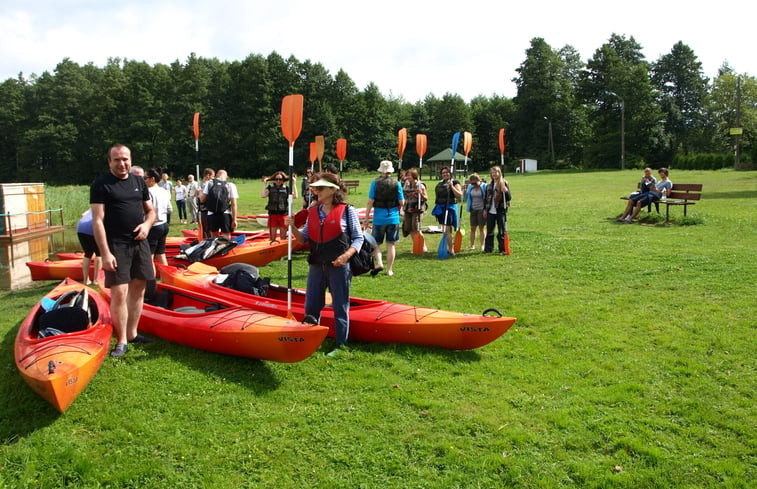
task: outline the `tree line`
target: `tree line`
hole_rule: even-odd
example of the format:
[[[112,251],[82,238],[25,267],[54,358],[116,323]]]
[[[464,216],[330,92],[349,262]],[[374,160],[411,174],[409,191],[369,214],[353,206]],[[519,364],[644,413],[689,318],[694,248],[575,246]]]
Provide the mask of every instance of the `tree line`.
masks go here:
[[[754,77],[737,74],[725,63],[712,83],[702,72],[701,64],[691,49],[680,41],[655,62],[647,62],[635,38],[613,34],[585,63],[570,45],[555,50],[541,38],[533,39],[517,72],[515,98],[478,96],[467,103],[457,94],[429,95],[419,102],[384,96],[373,82],[360,91],[344,69],[333,75],[319,63],[283,57],[274,51],[267,56],[252,54],[242,61],[222,61],[190,55],[184,63],[154,64],[119,58],[110,58],[104,67],[77,64],[66,57],[49,73],[5,80],[0,87],[0,170],[7,181],[42,181],[54,184],[84,184],[103,171],[107,148],[116,141],[131,146],[136,165],[162,167],[177,175],[193,172],[197,155],[201,167],[226,168],[233,177],[257,177],[286,167],[288,158],[279,120],[281,98],[292,93],[303,94],[305,101],[303,129],[295,148],[296,172],[310,165],[309,143],[322,134],[327,142],[323,164],[336,163],[335,145],[338,138],[348,139],[346,168],[374,169],[382,158],[397,161],[397,131],[406,127],[409,134],[403,167],[417,166],[414,135],[422,133],[429,137],[426,158],[448,147],[455,131],[473,132],[472,168],[483,169],[500,161],[499,129],[506,128],[506,172],[520,158],[538,158],[540,168],[621,168],[703,160],[710,167],[729,163],[738,136],[741,160],[747,166],[757,159],[757,146],[753,142],[757,120],[757,84]],[[200,112],[200,152],[196,155],[192,124],[194,112]],[[730,128],[743,127],[740,136],[731,135]],[[698,154],[721,155],[717,158],[693,158]]]

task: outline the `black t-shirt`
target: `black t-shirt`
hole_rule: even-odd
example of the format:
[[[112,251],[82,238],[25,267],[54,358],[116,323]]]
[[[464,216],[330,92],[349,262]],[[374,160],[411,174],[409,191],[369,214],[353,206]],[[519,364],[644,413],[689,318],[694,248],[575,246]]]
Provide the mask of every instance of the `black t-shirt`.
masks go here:
[[[132,174],[123,180],[116,177],[111,172],[96,178],[90,189],[90,203],[104,204],[104,225],[109,243],[115,240],[133,240],[132,230],[143,222],[145,218],[143,203],[150,200],[149,192],[143,179]]]

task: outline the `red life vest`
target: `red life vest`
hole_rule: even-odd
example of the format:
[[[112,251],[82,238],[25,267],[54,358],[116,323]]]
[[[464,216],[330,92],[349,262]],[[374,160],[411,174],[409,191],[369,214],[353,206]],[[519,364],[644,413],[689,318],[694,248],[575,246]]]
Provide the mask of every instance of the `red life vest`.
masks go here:
[[[311,264],[329,264],[348,249],[350,245],[350,240],[348,236],[342,229],[342,219],[346,209],[346,204],[337,204],[330,212],[322,222],[319,213],[319,206],[313,206],[308,209],[308,235],[311,242],[309,259],[307,260]]]

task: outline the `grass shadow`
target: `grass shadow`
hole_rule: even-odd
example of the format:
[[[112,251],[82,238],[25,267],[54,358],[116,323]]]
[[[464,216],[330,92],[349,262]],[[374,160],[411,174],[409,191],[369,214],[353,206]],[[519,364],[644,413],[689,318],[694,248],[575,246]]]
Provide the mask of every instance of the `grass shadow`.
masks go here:
[[[22,321],[19,322],[7,332],[0,343],[0,363],[5,371],[4,381],[0,383],[0,444],[9,444],[39,429],[47,426],[54,422],[60,415],[57,410],[36,393],[24,382],[15,365],[14,346],[18,328]]]
[[[449,350],[444,348],[424,346],[411,344],[395,343],[350,342],[350,349],[355,352],[372,353],[391,353],[408,359],[419,360],[424,358],[433,357],[436,359],[445,361],[451,365],[458,364],[468,364],[480,361],[482,357],[480,353],[475,350]]]
[[[240,357],[196,349],[183,345],[156,338],[155,342],[145,345],[140,345],[135,353],[139,354],[140,350],[146,354],[137,361],[159,362],[166,358],[172,363],[180,364],[188,368],[201,373],[209,378],[221,379],[225,382],[232,382],[245,388],[257,395],[274,390],[279,387],[280,383],[265,361],[252,358]]]

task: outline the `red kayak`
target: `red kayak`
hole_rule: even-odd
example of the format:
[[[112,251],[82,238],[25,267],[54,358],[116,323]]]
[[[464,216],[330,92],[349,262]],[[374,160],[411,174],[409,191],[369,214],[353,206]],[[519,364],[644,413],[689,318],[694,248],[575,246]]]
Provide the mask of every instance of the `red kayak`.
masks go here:
[[[141,332],[157,336],[168,341],[211,352],[281,362],[298,362],[308,357],[320,346],[327,334],[328,328],[316,325],[308,325],[273,314],[243,307],[224,300],[164,284],[158,283],[158,289],[152,304],[145,303],[138,327]],[[105,298],[110,299],[110,290],[100,286]]]
[[[112,329],[108,303],[94,290],[70,279],[65,279],[41,300],[24,319],[17,333],[14,350],[16,366],[27,384],[62,414],[86,386],[101,366],[109,347]]]
[[[361,298],[350,297],[350,339],[355,341],[393,343],[405,343],[428,346],[434,346],[455,350],[474,349],[490,343],[505,333],[517,319],[510,317],[503,317],[494,308],[479,315],[467,314]],[[287,314],[287,287],[271,285],[265,297],[250,294],[225,287],[216,283],[219,272],[203,263],[197,263],[184,270],[176,267],[157,265],[162,282],[187,290],[196,291],[234,304],[278,315]],[[299,321],[304,317],[305,290],[301,289],[292,289],[292,312]],[[329,336],[334,337],[334,320],[332,308],[326,307],[321,313],[321,324],[329,327]],[[487,316],[490,311],[499,316]]]

